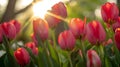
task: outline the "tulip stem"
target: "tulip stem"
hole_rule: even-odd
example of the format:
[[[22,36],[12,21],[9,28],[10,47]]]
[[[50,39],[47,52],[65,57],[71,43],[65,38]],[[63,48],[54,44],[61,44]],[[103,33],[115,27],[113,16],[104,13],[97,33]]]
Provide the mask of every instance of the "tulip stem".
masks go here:
[[[55,32],[55,29],[52,29],[51,31],[53,40],[53,44],[56,49],[57,42],[56,44]]]
[[[40,59],[37,55],[36,59],[38,67],[40,67],[40,66],[39,60],[40,62],[39,58]]]
[[[73,66],[71,58],[71,52],[68,52],[68,56],[70,63],[70,67],[74,67]]]
[[[9,43],[6,37],[4,35],[3,37],[3,44],[5,45],[6,53],[9,54],[10,54],[10,48]]]
[[[3,43],[5,46],[6,53],[7,57],[10,62],[10,66],[16,67],[16,63],[14,58],[13,55],[13,50],[10,50],[10,45],[9,47],[10,43],[6,37],[7,36],[3,36]]]
[[[60,67],[61,67],[61,64],[59,56],[57,51],[56,48],[57,45],[55,35],[55,29],[53,29],[51,30],[53,41],[53,46],[55,47],[53,47],[58,58],[58,63],[59,61]]]
[[[86,54],[85,49],[85,47],[82,41],[83,40],[80,40],[81,46],[82,50],[81,48],[83,56],[83,60],[86,66],[86,60],[85,55],[86,57],[85,52]]]
[[[100,44],[99,43],[98,50],[99,54],[102,61],[102,66],[104,67],[105,65],[104,61],[105,63],[104,52],[104,47]]]
[[[50,67],[53,67],[53,65],[49,55],[48,52],[45,42],[43,43],[43,47],[47,56],[47,58],[50,64]]]

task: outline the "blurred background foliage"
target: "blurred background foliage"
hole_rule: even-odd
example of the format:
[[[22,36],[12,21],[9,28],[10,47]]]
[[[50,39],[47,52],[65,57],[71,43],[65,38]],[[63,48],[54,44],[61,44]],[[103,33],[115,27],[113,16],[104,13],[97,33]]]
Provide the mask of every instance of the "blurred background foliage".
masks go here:
[[[22,29],[23,29],[20,34],[19,39],[20,40],[22,40],[24,42],[32,40],[30,38],[31,33],[32,35],[32,22],[31,18],[33,15],[34,14],[32,10],[33,3],[38,1],[40,0],[0,0],[0,20],[1,24],[3,22],[9,21],[7,20],[15,19],[19,21],[19,23],[20,21],[22,25]],[[91,22],[89,21],[98,19],[101,20],[100,7],[103,4],[108,1],[113,2],[117,3],[115,2],[118,0],[62,0],[66,5],[68,12],[68,17],[66,18],[68,21],[72,18],[78,17],[79,18],[84,19],[85,16],[87,18],[87,22]],[[14,4],[15,5],[10,6],[12,5],[7,6],[11,1],[13,5]],[[58,24],[58,29],[61,26],[62,26],[62,24],[59,26]],[[3,16],[6,16],[10,18],[6,18]],[[8,13],[5,12],[7,11]],[[60,30],[62,28],[59,29]],[[8,9],[10,10],[7,10]]]
[[[100,5],[106,2],[106,0],[71,0],[71,1],[67,3],[68,13],[68,18],[78,17],[81,18],[87,17],[88,20],[91,20],[96,18],[96,17],[95,13],[96,9],[100,9]],[[99,13],[98,12],[98,14],[99,14]]]

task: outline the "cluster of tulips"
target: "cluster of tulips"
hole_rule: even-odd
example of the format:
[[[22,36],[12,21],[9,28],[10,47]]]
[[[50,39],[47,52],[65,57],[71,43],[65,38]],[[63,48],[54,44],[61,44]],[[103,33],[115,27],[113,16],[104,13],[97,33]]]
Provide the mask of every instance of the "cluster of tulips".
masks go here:
[[[70,28],[65,29],[64,31],[60,32],[58,36],[56,38],[55,32],[56,34],[55,29],[57,25],[61,22],[62,24],[63,20],[61,19],[65,19],[67,16],[67,10],[65,5],[61,2],[57,3],[58,4],[53,5],[52,9],[48,11],[51,14],[56,15],[54,16],[47,14],[46,14],[44,19],[38,18],[34,18],[33,23],[33,33],[31,37],[33,41],[31,41],[22,46],[19,46],[16,42],[16,48],[12,49],[11,45],[15,42],[14,40],[19,32],[21,27],[21,25],[18,21],[14,20],[8,22],[4,22],[4,23],[0,25],[0,35],[0,41],[4,47],[6,51],[4,63],[5,67],[119,67],[120,65],[120,52],[119,54],[120,46],[120,23],[119,10],[116,4],[107,2],[101,6],[101,14],[104,21],[103,22],[99,22],[99,20],[94,20],[87,23],[86,18],[83,20],[79,18],[72,18],[67,25]],[[57,16],[59,17],[54,17]]]

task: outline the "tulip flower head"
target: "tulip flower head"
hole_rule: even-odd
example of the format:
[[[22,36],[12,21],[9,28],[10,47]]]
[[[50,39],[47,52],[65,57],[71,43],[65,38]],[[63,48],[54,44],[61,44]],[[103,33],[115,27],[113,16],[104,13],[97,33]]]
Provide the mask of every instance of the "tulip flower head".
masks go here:
[[[86,35],[85,34],[85,22],[78,18],[75,18],[71,19],[71,20],[69,24],[70,29],[73,34],[76,38],[80,38],[78,37]]]
[[[58,42],[61,48],[65,50],[72,50],[74,48],[75,44],[75,38],[71,31],[70,30],[66,30],[66,31],[60,33],[58,37]]]
[[[101,11],[102,17],[105,22],[109,24],[111,24],[115,23],[115,22],[119,15],[119,10],[116,4],[114,3],[110,3],[109,2],[105,3],[103,6],[102,4]]]
[[[38,55],[38,49],[35,44],[34,42],[29,42],[25,44],[26,46],[27,47],[31,49],[33,54],[36,55]]]
[[[53,27],[57,26],[57,24],[61,22],[61,19],[57,17],[66,18],[67,16],[67,11],[65,6],[63,2],[60,2],[52,6],[52,10],[50,10],[47,12],[51,14],[52,15],[47,15],[45,16],[45,20],[48,22],[49,26],[49,27]]]
[[[118,28],[120,28],[120,17],[118,17],[118,21],[117,19],[116,23],[112,24],[112,28],[114,32],[116,32],[114,31]]]
[[[18,64],[21,64],[19,65],[23,66],[27,65],[30,61],[30,57],[28,53],[25,48],[18,48],[14,53],[15,58]]]
[[[114,39],[115,41],[116,46],[120,51],[120,28],[117,28],[115,31]]]
[[[10,23],[11,23],[15,26],[16,30],[16,34],[17,33],[20,31],[21,25],[17,20],[11,20]]]
[[[2,42],[3,38],[3,34],[1,24],[0,26],[0,44]]]
[[[93,22],[89,22],[87,25],[87,31],[86,35],[88,40],[91,44],[95,44],[100,43],[104,41],[106,37],[106,33],[100,22],[96,21],[91,21]]]
[[[10,39],[14,39],[16,36],[16,30],[15,26],[11,23],[8,23],[6,22],[2,24],[1,25],[3,33],[6,37]]]
[[[55,14],[60,16],[64,18],[68,17],[67,16],[67,11],[65,6],[63,2],[60,2],[56,4],[52,7],[53,14],[54,12]]]
[[[35,36],[38,37],[39,36],[42,41],[43,39],[43,41],[47,39],[48,37],[48,32],[49,28],[48,24],[45,20],[38,18],[34,20],[33,23],[33,28]]]
[[[88,50],[87,53],[87,67],[101,67],[101,62],[100,58],[96,52],[95,50]]]

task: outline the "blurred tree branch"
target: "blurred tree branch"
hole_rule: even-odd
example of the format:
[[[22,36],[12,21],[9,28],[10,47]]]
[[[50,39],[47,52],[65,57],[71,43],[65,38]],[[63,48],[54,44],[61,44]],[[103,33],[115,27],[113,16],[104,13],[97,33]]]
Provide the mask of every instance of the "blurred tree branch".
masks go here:
[[[8,20],[12,19],[14,13],[15,3],[16,5],[16,0],[8,0],[8,4],[5,12],[2,17],[1,22],[1,23],[6,21],[10,21]]]
[[[32,5],[32,3],[30,4],[24,8],[16,12],[15,12],[13,17],[14,17],[18,14],[19,14],[25,11],[31,7]]]
[[[8,0],[8,3],[5,11],[3,15],[1,21],[0,19],[0,23],[2,23],[10,20],[14,18],[15,17],[17,17],[15,16],[25,11],[31,7],[33,3],[40,1],[41,0],[33,0],[33,2],[29,4],[29,5],[22,9],[16,12],[15,11],[15,7],[17,0]]]
[[[120,0],[117,0],[117,3],[120,9]]]

